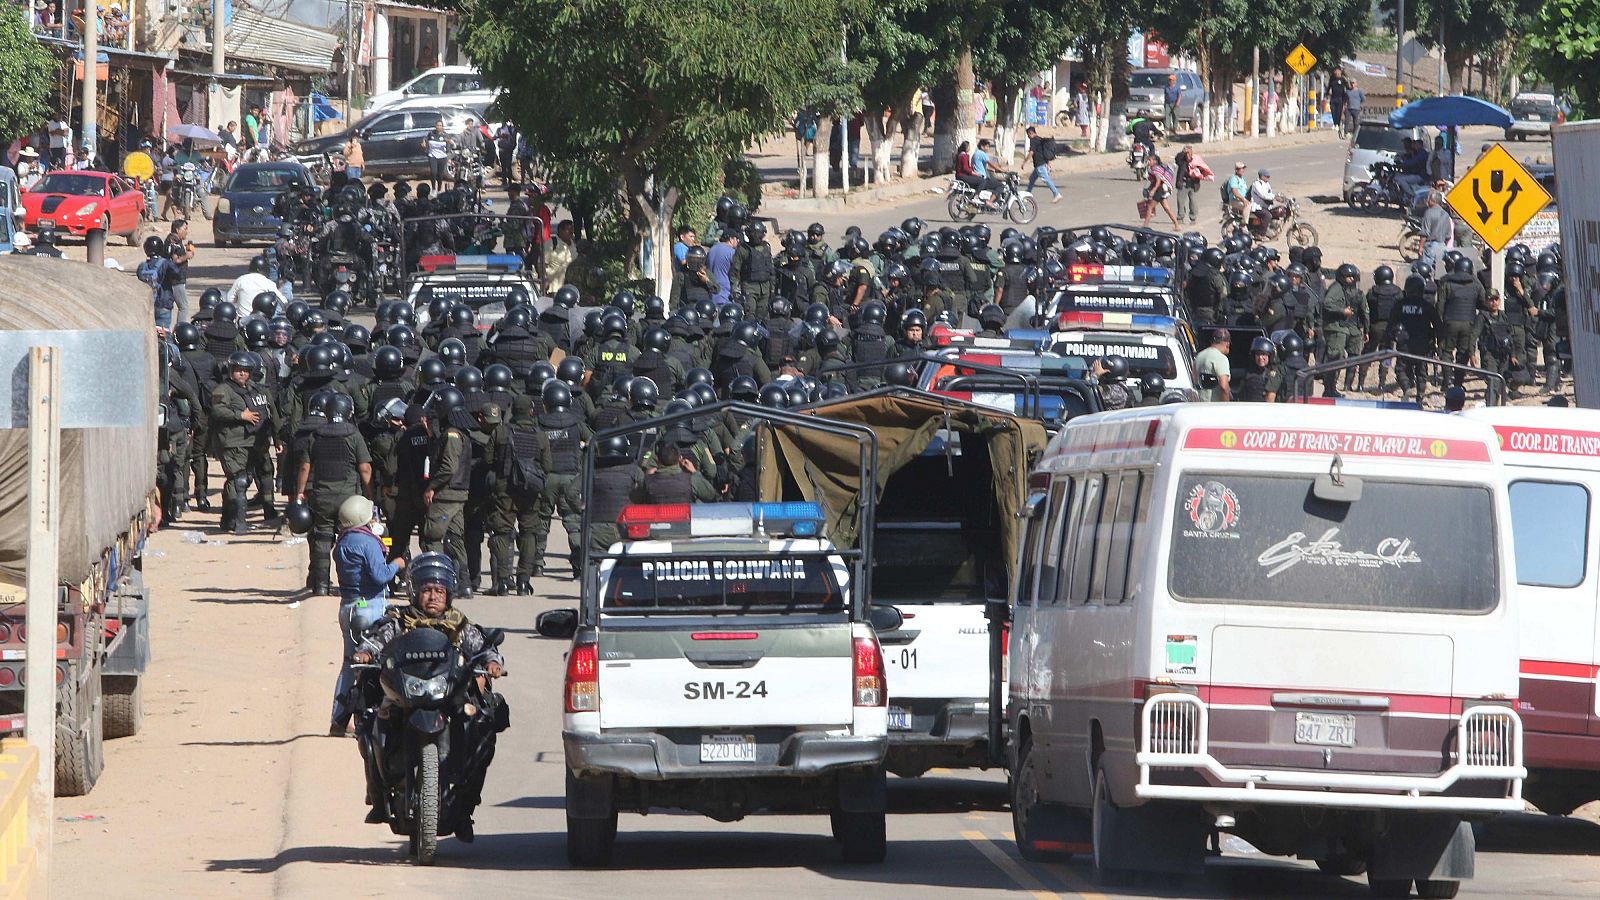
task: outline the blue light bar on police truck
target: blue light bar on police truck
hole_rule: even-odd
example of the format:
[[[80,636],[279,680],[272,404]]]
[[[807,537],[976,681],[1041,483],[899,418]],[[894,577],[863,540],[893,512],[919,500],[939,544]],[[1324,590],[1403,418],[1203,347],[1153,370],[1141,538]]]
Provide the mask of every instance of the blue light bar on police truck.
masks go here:
[[[466,272],[506,273],[519,271],[524,263],[519,256],[511,254],[475,255],[441,255],[423,255],[419,260],[418,265],[423,271],[443,273]]]
[[[1005,337],[1000,338],[976,336],[970,329],[957,329],[941,324],[932,327],[932,338],[935,345],[941,347],[1038,352],[1043,349],[1048,337],[1044,331],[1031,329],[1013,329],[1005,332]]]
[[[1068,278],[1071,283],[1130,283],[1164,285],[1170,283],[1172,276],[1171,271],[1165,267],[1110,265],[1083,263],[1075,263],[1068,266]]]
[[[768,536],[817,537],[820,532],[823,516],[820,504],[808,502],[639,504],[626,506],[616,520],[626,540],[666,539],[700,537],[755,537]]]

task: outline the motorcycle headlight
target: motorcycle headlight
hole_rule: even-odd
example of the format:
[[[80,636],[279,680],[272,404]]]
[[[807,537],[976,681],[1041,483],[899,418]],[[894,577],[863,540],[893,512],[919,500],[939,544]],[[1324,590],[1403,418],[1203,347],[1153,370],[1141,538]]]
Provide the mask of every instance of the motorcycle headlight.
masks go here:
[[[74,216],[88,216],[95,212],[98,205],[96,201],[90,201],[77,208],[73,213]]]
[[[215,207],[215,212],[221,214],[228,214],[231,210],[231,203],[228,197],[219,197]]]
[[[436,700],[443,699],[447,690],[448,684],[446,676],[441,675],[430,679],[423,679],[408,677],[405,683],[405,691],[408,696],[414,698],[424,698]]]

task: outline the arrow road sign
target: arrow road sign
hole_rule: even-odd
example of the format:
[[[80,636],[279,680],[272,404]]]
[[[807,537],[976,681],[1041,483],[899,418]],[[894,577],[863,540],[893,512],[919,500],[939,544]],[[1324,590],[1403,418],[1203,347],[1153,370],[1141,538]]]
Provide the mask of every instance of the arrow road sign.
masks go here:
[[[1502,145],[1494,144],[1450,191],[1446,199],[1452,209],[1496,252],[1502,250],[1540,210],[1550,203],[1550,195]]]

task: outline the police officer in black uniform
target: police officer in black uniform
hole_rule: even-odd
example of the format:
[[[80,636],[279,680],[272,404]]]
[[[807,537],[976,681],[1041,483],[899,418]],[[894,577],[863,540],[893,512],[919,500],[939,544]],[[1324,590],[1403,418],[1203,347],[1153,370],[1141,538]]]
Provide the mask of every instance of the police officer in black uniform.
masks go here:
[[[1443,330],[1440,314],[1426,288],[1426,283],[1420,275],[1410,275],[1405,282],[1401,299],[1392,316],[1390,324],[1390,338],[1398,348],[1409,354],[1426,358],[1433,357],[1436,343]],[[1402,359],[1395,375],[1403,397],[1415,390],[1415,402],[1421,403],[1426,392],[1427,378],[1426,364]]]
[[[327,422],[312,434],[300,458],[295,496],[298,502],[306,503],[312,508],[314,523],[310,543],[310,556],[306,586],[315,596],[333,595],[330,576],[331,554],[338,529],[338,508],[345,500],[358,493],[368,495],[371,491],[372,469],[370,453],[366,443],[350,419],[354,412],[353,402],[347,394],[336,394],[330,399]]]

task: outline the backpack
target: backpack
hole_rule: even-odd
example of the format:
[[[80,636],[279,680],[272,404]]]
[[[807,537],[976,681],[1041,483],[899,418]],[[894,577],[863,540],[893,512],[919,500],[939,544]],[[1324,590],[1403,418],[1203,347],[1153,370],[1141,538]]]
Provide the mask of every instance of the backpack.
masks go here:
[[[510,430],[509,452],[506,466],[507,487],[513,495],[525,497],[541,494],[545,486],[546,477],[538,455],[537,442],[538,429],[515,427]]]
[[[150,257],[140,263],[136,270],[136,277],[141,281],[152,288],[160,288],[162,271],[160,264],[163,261],[161,257]]]
[[[1053,162],[1059,154],[1059,147],[1056,141],[1050,138],[1041,138],[1035,152],[1035,161],[1039,164]]]

